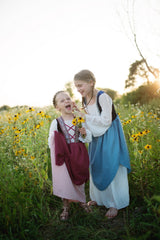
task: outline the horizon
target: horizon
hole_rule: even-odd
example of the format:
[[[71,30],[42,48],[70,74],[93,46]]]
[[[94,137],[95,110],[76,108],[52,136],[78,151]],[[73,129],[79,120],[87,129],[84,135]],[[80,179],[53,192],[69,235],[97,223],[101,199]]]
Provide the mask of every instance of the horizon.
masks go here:
[[[59,0],[47,0],[49,1],[30,0],[26,1],[22,0],[8,0],[0,2],[0,75],[1,92],[0,97],[0,105],[6,105],[13,106],[17,105],[42,106],[47,106],[51,104],[54,93],[63,89],[66,83],[72,81],[75,74],[83,69],[88,69],[92,71],[96,78],[97,87],[109,88],[123,95],[126,80],[128,76],[130,67],[132,63],[141,58],[135,46],[131,29],[128,21],[128,17],[133,17],[134,12],[134,25],[139,46],[143,54],[149,65],[160,69],[160,46],[159,42],[160,16],[158,12],[160,9],[160,1],[156,0],[152,1],[148,0],[135,1],[133,10],[132,1],[129,1],[128,16],[126,10],[126,6],[119,0],[108,1],[104,0],[84,0],[80,1],[76,0]]]

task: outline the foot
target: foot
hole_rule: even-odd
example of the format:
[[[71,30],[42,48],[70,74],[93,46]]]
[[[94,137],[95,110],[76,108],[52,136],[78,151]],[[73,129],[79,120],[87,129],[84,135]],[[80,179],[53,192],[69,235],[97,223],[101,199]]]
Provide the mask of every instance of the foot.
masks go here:
[[[63,222],[64,221],[68,220],[69,212],[69,207],[63,207],[63,210],[60,216],[60,218]]]
[[[90,201],[86,204],[89,206],[94,206],[98,204],[94,201]]]
[[[108,219],[111,219],[117,216],[118,212],[119,211],[115,208],[111,208],[113,207],[109,208],[109,209],[105,215]]]
[[[91,207],[90,209],[90,205],[89,207],[86,203],[80,203],[80,207],[82,207],[83,208],[85,212],[90,213],[88,212],[92,212]]]

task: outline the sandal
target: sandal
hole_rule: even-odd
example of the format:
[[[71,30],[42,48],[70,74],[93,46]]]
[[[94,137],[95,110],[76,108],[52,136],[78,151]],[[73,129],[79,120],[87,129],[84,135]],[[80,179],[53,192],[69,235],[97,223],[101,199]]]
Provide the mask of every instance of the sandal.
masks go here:
[[[86,203],[80,203],[80,207],[82,207],[83,208],[85,212],[90,213],[88,212],[92,212],[91,207],[90,209],[90,205],[89,207]]]
[[[60,216],[60,218],[63,222],[64,221],[68,220],[69,212],[69,207],[63,207],[63,211]]]
[[[86,204],[89,206],[96,206],[98,204],[94,201],[90,201]]]

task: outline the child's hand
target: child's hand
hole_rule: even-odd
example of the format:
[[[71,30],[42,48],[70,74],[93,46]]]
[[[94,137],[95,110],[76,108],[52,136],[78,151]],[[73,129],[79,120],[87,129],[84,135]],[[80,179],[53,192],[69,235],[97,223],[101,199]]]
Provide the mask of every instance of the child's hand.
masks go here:
[[[81,110],[83,109],[79,107],[78,107],[76,103],[75,102],[71,102],[73,103],[73,109],[72,107],[73,111],[74,112],[78,112],[78,116],[83,117],[81,118],[85,118],[85,112]]]
[[[73,105],[73,111],[81,112],[80,111],[80,110],[74,101],[73,103],[72,101]]]
[[[79,131],[82,137],[85,138],[86,136],[86,130],[83,126],[82,128],[79,128]]]

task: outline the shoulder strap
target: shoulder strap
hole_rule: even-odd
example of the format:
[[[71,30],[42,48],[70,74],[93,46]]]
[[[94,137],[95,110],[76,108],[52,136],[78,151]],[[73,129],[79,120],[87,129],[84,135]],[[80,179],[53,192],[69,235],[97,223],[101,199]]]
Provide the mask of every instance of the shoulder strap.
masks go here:
[[[63,133],[59,122],[57,118],[56,121],[57,119],[57,126],[58,132],[59,132]]]
[[[99,102],[99,96],[105,92],[101,90],[100,90],[97,95],[97,104],[100,114],[102,110],[102,109]],[[114,106],[114,105],[112,102],[112,122],[116,117],[117,116]]]
[[[97,104],[100,114],[102,110],[102,109],[99,102],[99,96],[105,92],[101,90],[99,92],[98,90],[97,97]]]
[[[67,130],[66,126],[62,117],[61,116],[56,119],[57,121],[57,126],[58,132],[61,132],[65,137],[67,143],[71,143],[70,138],[70,136]],[[78,128],[79,127],[75,126],[75,142],[79,142],[79,133]]]
[[[61,116],[56,119],[58,123],[58,127],[57,125],[58,131],[60,130],[61,134],[62,132],[65,137],[67,143],[70,143],[70,138],[67,130],[63,119]]]

